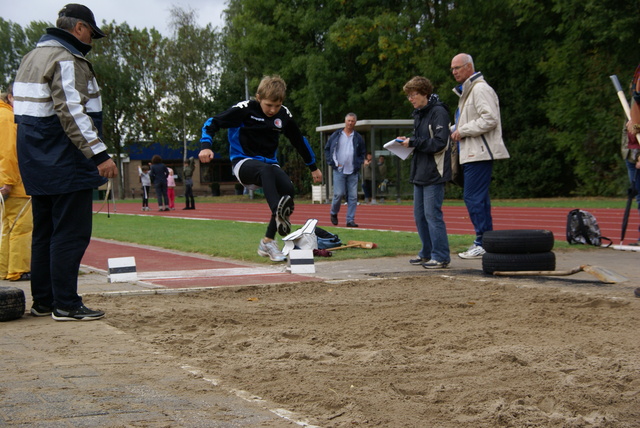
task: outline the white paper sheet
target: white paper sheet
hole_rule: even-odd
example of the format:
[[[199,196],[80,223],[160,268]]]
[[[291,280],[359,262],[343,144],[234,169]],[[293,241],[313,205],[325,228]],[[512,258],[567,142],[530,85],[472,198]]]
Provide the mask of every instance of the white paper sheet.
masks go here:
[[[392,153],[399,157],[403,160],[406,160],[413,151],[415,147],[405,147],[399,142],[394,139],[384,144],[384,148],[388,150]]]

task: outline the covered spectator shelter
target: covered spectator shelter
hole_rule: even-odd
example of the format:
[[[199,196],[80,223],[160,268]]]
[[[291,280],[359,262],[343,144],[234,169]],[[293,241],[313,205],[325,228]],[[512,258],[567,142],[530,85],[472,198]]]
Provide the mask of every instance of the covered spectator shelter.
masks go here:
[[[365,139],[368,149],[375,157],[384,150],[382,145],[399,135],[409,135],[413,129],[414,123],[413,119],[380,119],[378,120],[358,120],[355,126],[355,130],[361,134]],[[329,168],[325,159],[324,148],[329,136],[337,130],[344,128],[344,122],[339,124],[335,124],[316,127],[316,132],[320,133],[320,140],[322,148],[321,159],[323,176],[328,184],[325,196],[327,201],[331,200],[333,195],[332,184],[332,173]],[[401,179],[400,174],[400,159],[394,156],[396,161],[396,197],[399,202],[401,198],[401,193],[399,183]],[[371,203],[375,205],[377,189],[375,185],[373,188]],[[376,168],[372,169],[372,181],[376,183]]]

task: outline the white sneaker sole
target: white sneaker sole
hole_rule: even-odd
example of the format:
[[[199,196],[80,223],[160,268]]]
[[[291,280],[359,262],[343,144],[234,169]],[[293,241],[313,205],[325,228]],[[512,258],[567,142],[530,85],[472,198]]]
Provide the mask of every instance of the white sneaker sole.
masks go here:
[[[482,259],[482,254],[478,255],[469,256],[464,253],[459,253],[458,256],[463,259],[469,260],[474,259]]]
[[[286,195],[280,199],[276,212],[276,222],[278,234],[282,236],[286,236],[291,233],[291,224],[289,218],[293,210],[293,201],[290,196]]]
[[[86,316],[82,318],[69,317],[61,316],[57,316],[52,313],[52,318],[57,321],[89,321],[98,320],[104,318],[105,315],[95,316]]]

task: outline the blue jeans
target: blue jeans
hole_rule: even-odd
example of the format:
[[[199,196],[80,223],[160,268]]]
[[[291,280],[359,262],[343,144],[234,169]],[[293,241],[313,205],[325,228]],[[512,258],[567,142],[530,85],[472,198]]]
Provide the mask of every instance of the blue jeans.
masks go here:
[[[463,198],[476,234],[475,245],[482,246],[482,239],[484,232],[493,230],[489,190],[492,174],[493,161],[481,161],[463,164],[464,183]]]
[[[640,170],[636,169],[634,162],[625,161],[627,168],[629,180],[630,184],[634,185],[634,187],[638,193],[636,196],[636,203],[637,201],[639,216],[640,214]],[[639,227],[639,237],[640,235],[640,225]],[[640,237],[638,239],[640,242]]]
[[[443,216],[442,207],[445,191],[445,183],[425,186],[414,185],[414,216],[418,233],[422,243],[422,248],[418,254],[419,257],[435,260],[439,262],[450,262],[450,254],[448,238],[446,227]]]
[[[333,172],[333,199],[331,207],[330,214],[335,215],[339,214],[342,198],[347,194],[347,212],[346,223],[354,222],[357,203],[357,196],[359,176],[358,171],[351,174],[344,174],[334,169]]]

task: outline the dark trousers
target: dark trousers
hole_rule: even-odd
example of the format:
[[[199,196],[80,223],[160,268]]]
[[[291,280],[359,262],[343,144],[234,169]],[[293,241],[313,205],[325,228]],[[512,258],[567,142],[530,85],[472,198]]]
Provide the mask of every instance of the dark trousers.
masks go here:
[[[189,208],[195,208],[195,204],[193,192],[193,183],[192,179],[186,179],[185,182],[185,197],[186,207]]]
[[[368,180],[366,178],[363,182],[362,187],[365,199],[367,200],[371,200],[372,196],[373,191],[372,193],[373,188],[372,184],[372,180]]]
[[[490,196],[489,192],[492,176],[493,161],[481,161],[463,164],[464,185],[463,190],[463,198],[469,214],[469,217],[475,229],[476,237],[473,244],[481,246],[484,232],[493,231]]]
[[[78,272],[82,258],[89,244],[92,230],[92,189],[80,191],[58,195],[38,195],[32,197],[33,219],[31,270],[31,288],[33,301],[60,309],[71,310],[78,308],[83,302],[77,291]]]
[[[167,182],[159,182],[154,184],[155,189],[158,201],[159,208],[168,208],[169,204],[167,189]]]
[[[148,207],[149,195],[150,190],[150,186],[143,186],[142,203],[142,207]]]
[[[279,166],[255,160],[249,160],[244,162],[240,168],[238,179],[245,185],[256,185],[263,188],[264,194],[272,213],[271,218],[266,231],[265,238],[275,239],[276,227],[275,214],[280,198],[285,195],[294,196],[294,186],[290,179],[287,175]]]

